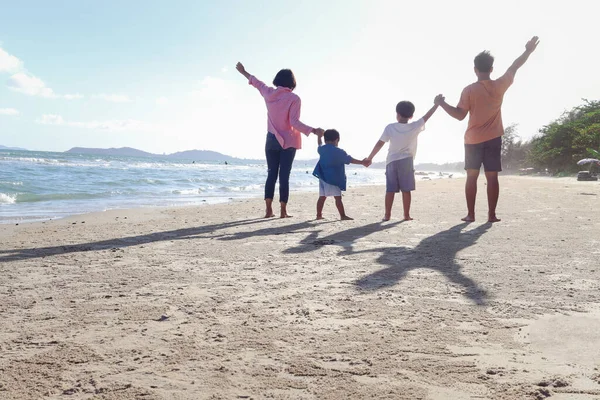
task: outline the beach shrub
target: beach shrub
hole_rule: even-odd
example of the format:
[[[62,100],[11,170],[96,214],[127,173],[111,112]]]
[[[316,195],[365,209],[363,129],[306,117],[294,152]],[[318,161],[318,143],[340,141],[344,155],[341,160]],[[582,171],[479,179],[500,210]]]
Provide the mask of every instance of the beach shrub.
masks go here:
[[[514,172],[522,168],[526,168],[530,166],[528,163],[528,156],[531,146],[531,142],[521,140],[518,134],[517,127],[518,129],[518,124],[511,124],[505,128],[502,145],[502,155],[503,171]]]
[[[531,140],[531,148],[528,154],[528,161],[538,168],[543,169],[547,168],[552,174],[565,173],[572,173],[578,171],[577,161],[590,155],[589,149],[600,149],[600,101],[592,101],[584,100],[584,104],[564,113],[561,117],[540,129],[539,134]]]

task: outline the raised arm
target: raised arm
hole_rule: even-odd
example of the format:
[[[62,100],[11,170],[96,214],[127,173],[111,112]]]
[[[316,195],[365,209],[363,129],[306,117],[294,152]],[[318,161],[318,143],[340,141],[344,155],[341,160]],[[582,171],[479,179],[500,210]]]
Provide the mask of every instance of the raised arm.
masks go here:
[[[236,68],[238,72],[248,79],[250,79],[250,78],[252,75],[248,73],[245,69],[245,68],[241,62],[239,62],[236,64]]]
[[[443,102],[445,99],[443,95],[440,94],[435,97],[434,102],[434,106],[421,118],[426,122],[427,122],[439,107],[441,102]]]
[[[275,89],[267,85],[263,82],[258,79],[254,76],[246,71],[244,65],[239,62],[235,65],[238,72],[248,79],[249,84],[256,88],[260,93],[265,98],[272,94],[275,90]]]
[[[527,42],[525,46],[526,49],[522,55],[518,57],[508,69],[507,72],[514,76],[519,68],[523,66],[528,59],[530,55],[534,52],[537,47],[539,43],[539,37],[535,36]]]

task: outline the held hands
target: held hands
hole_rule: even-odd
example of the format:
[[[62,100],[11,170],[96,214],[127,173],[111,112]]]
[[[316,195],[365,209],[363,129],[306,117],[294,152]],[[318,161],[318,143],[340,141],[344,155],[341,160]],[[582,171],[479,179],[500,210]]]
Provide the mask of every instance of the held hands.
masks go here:
[[[438,106],[442,105],[445,101],[445,98],[441,93],[434,98],[434,104]]]
[[[368,167],[372,164],[372,160],[368,159],[370,158],[366,158],[362,160],[361,163],[363,166]]]
[[[539,37],[535,36],[527,42],[525,46],[528,53],[533,53],[537,47],[537,46],[539,43]]]
[[[322,137],[324,133],[324,129],[320,128],[314,128],[312,132],[320,138]]]

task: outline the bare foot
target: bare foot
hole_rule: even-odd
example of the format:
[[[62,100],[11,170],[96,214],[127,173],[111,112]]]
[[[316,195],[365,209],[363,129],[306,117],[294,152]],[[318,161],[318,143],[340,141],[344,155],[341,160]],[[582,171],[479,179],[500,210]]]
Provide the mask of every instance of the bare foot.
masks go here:
[[[391,215],[385,215],[383,219],[383,221],[389,221],[391,219]]]
[[[292,216],[288,214],[287,213],[287,204],[282,202],[280,204],[280,218],[291,218]]]
[[[403,222],[404,221],[409,221],[413,220],[413,218],[409,216],[404,216]]]
[[[468,215],[460,220],[463,220],[461,221],[468,222],[473,222],[475,221],[475,217],[470,215]]]
[[[342,221],[349,220],[354,220],[354,219],[348,216],[342,216],[341,219]]]
[[[272,199],[265,199],[265,204],[266,208],[265,217],[263,218],[273,218],[275,215],[272,208]]]
[[[323,220],[326,219],[322,216],[318,216],[317,215],[316,220]]]
[[[488,218],[488,222],[491,223],[499,222],[502,220],[498,218],[494,215],[490,215]]]

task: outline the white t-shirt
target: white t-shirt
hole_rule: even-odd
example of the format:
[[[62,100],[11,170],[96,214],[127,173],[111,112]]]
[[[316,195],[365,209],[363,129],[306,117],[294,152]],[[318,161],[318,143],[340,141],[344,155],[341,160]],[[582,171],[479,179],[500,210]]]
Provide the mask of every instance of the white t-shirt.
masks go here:
[[[383,142],[390,142],[388,152],[386,163],[388,164],[394,161],[402,159],[416,156],[418,134],[425,129],[425,122],[422,118],[414,122],[408,123],[394,123],[387,125],[380,139]]]

